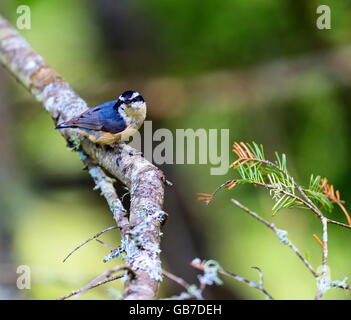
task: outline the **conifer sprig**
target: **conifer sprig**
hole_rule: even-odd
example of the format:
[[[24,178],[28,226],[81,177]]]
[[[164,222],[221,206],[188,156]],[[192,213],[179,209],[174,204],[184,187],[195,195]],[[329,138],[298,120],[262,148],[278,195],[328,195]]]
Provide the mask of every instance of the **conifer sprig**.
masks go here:
[[[275,159],[271,161],[265,158],[263,146],[255,143],[249,144],[235,142],[233,145],[233,151],[239,158],[229,166],[236,171],[238,178],[227,181],[221,185],[211,194],[200,193],[198,199],[204,201],[207,205],[210,204],[217,192],[225,186],[229,191],[240,184],[249,184],[266,188],[275,202],[272,210],[274,214],[284,208],[302,208],[311,210],[317,217],[322,224],[322,235],[321,240],[316,233],[313,237],[322,248],[322,265],[321,272],[316,272],[306,258],[300,253],[299,249],[292,244],[287,237],[287,231],[276,228],[274,224],[267,221],[260,216],[243,205],[238,201],[232,198],[232,203],[275,232],[281,243],[290,247],[309,270],[315,278],[317,285],[317,289],[315,299],[319,300],[330,288],[340,288],[346,290],[351,290],[351,286],[347,284],[347,280],[346,276],[343,280],[331,280],[328,275],[328,257],[329,253],[328,244],[328,224],[332,224],[351,229],[351,219],[340,196],[340,192],[335,190],[333,185],[328,184],[327,179],[320,176],[311,175],[309,183],[307,187],[303,187],[297,183],[293,176],[289,173],[285,154],[280,155],[275,152]],[[338,205],[344,213],[348,223],[347,224],[330,219],[325,216],[325,212],[330,213],[334,208],[334,204]]]
[[[254,142],[252,144],[240,142],[233,143],[233,151],[239,158],[230,165],[238,174],[239,178],[230,180],[224,183],[211,194],[200,193],[198,200],[202,200],[209,204],[213,199],[218,190],[225,186],[229,190],[240,184],[249,184],[266,188],[275,202],[272,210],[274,215],[283,208],[299,208],[310,209],[319,217],[323,216],[322,211],[330,212],[333,210],[335,202],[340,207],[345,215],[349,226],[351,226],[351,219],[341,200],[339,191],[334,191],[334,186],[327,184],[327,179],[320,176],[311,175],[308,187],[303,187],[296,183],[294,177],[290,175],[287,165],[286,154],[279,155],[276,151],[274,162],[266,159],[263,146],[259,145]]]

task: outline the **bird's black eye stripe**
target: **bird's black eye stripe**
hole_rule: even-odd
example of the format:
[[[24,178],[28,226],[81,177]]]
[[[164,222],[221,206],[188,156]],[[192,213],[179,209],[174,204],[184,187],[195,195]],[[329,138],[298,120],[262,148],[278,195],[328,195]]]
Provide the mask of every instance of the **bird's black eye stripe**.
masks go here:
[[[114,108],[118,108],[123,102],[123,100],[122,102],[119,98],[118,100],[114,106]]]
[[[138,95],[138,96],[131,100],[131,102],[140,102],[138,101],[144,102],[144,100],[142,96],[140,95]]]
[[[137,102],[144,102],[144,100],[142,96],[140,95],[136,96],[135,98],[131,99],[125,99],[124,97],[124,100],[120,99],[115,103],[114,108],[117,109],[123,104],[129,104]]]

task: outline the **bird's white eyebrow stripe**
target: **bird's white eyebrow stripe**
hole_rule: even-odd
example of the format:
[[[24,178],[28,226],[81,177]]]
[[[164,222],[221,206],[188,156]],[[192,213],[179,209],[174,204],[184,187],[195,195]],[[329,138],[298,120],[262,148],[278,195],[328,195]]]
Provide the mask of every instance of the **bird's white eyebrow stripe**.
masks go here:
[[[138,92],[134,92],[131,98],[132,99],[136,98],[138,95],[139,97],[139,93]]]

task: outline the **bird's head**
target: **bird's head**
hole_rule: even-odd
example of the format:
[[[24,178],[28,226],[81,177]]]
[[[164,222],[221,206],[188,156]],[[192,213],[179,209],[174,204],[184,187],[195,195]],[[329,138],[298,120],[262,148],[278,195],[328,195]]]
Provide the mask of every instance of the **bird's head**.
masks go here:
[[[131,91],[125,91],[119,98],[115,106],[115,107],[124,120],[128,127],[130,125],[139,129],[143,122],[146,117],[146,104],[142,96],[138,92],[129,90]]]
[[[143,98],[139,93],[135,91],[129,90],[130,91],[126,91],[121,95],[120,95],[117,103],[116,106],[117,107],[122,110],[128,113],[132,113],[140,111],[145,109],[146,106]]]

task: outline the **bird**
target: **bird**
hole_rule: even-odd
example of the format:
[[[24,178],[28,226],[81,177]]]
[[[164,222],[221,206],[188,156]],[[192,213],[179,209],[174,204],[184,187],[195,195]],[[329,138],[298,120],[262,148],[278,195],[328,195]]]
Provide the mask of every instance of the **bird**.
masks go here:
[[[109,145],[115,144],[126,140],[136,132],[142,125],[146,117],[146,104],[142,96],[137,91],[129,90],[122,93],[117,100],[114,100],[103,103],[90,108],[81,114],[67,121],[58,124],[55,129],[77,128],[78,132],[87,137],[94,143]]]

